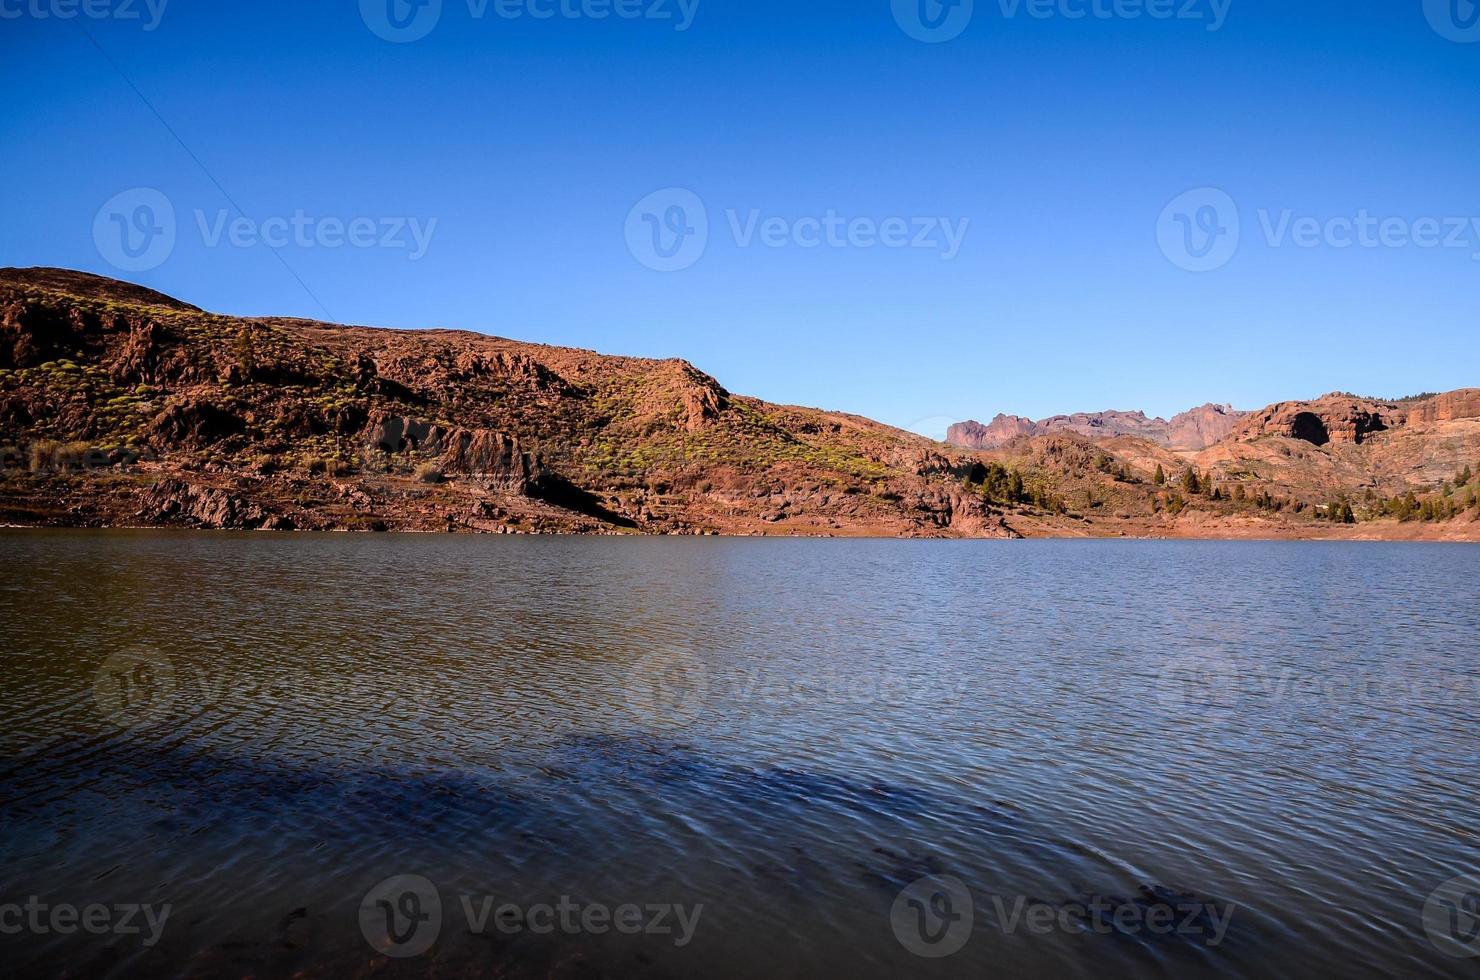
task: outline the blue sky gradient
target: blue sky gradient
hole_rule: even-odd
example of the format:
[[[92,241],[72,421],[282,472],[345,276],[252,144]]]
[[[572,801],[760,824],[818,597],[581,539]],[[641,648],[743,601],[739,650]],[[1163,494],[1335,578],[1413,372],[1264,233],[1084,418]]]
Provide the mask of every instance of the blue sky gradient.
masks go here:
[[[144,0],[92,0],[111,16],[56,17],[58,0],[0,0],[2,265],[65,265],[134,280],[223,313],[296,315],[386,326],[452,326],[612,353],[686,357],[739,393],[860,413],[940,436],[947,420],[1119,408],[1166,415],[1212,399],[1247,408],[1341,388],[1391,396],[1479,384],[1480,238],[1480,28],[1469,28],[1470,0],[1402,0],[1373,4],[1231,0],[1216,31],[1212,0],[1174,0],[1200,19],[1117,16],[1114,0],[978,0],[959,36],[933,44],[911,38],[887,0],[700,0],[685,31],[672,20],[527,16],[556,0],[504,0],[526,15],[514,20],[471,0],[446,0],[426,37],[397,44],[376,35],[358,2],[168,3],[154,24]],[[784,242],[737,241],[727,211],[739,220],[839,218],[965,223],[959,250]],[[289,242],[280,248],[210,239],[200,228],[238,214],[255,224],[271,219],[370,219],[378,238],[403,217],[432,230],[426,249]],[[628,221],[641,198],[672,187],[693,193],[707,211],[709,240],[697,262],[657,272],[628,246]],[[94,238],[94,221],[111,198],[137,187],[157,190],[176,211],[174,248],[149,269],[121,270]],[[1191,273],[1158,244],[1168,202],[1198,187],[1226,192],[1239,222],[1238,248],[1215,269]],[[1370,217],[1400,223],[1386,241],[1338,248],[1342,229],[1271,239],[1286,210],[1291,220]],[[1450,244],[1420,247],[1430,218]]]

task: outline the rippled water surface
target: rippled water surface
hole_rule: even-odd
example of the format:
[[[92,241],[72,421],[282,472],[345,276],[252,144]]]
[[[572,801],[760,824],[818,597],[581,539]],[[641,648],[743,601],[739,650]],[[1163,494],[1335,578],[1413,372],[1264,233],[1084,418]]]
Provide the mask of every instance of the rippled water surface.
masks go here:
[[[215,976],[1067,976],[1474,975],[1480,960],[1456,958],[1480,905],[1480,643],[1480,549],[1464,546],[1292,543],[682,540],[0,532],[0,570],[0,957],[22,975]],[[158,934],[91,933],[28,920],[31,899],[47,906],[170,906]],[[367,940],[379,914],[434,937],[420,955]],[[643,930],[618,931],[583,913],[636,905]],[[544,932],[535,906],[563,901],[581,910]],[[506,929],[468,919],[484,906],[514,905]],[[406,874],[431,883],[418,897],[385,879]],[[1428,900],[1442,883],[1467,878],[1448,905]]]

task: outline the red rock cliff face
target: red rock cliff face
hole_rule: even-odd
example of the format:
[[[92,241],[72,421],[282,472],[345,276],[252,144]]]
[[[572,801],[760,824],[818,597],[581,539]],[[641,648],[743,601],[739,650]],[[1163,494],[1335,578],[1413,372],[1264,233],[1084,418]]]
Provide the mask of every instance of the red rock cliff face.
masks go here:
[[[949,444],[972,449],[995,449],[1017,438],[1037,434],[1040,430],[1032,420],[1021,417],[998,414],[988,426],[975,421],[965,421],[948,427],[946,440]]]
[[[1168,425],[1167,444],[1173,449],[1202,450],[1231,436],[1246,413],[1235,410],[1231,405],[1216,405],[1211,403],[1174,416]]]
[[[1437,423],[1463,419],[1480,418],[1480,389],[1468,388],[1445,393],[1418,403],[1411,408],[1408,414],[1408,426],[1417,429],[1428,429]]]
[[[1369,401],[1342,394],[1330,394],[1314,400],[1281,402],[1252,413],[1238,425],[1235,436],[1244,441],[1268,435],[1299,439],[1319,445],[1330,443],[1361,443],[1371,434],[1404,425],[1408,413],[1397,405]]]

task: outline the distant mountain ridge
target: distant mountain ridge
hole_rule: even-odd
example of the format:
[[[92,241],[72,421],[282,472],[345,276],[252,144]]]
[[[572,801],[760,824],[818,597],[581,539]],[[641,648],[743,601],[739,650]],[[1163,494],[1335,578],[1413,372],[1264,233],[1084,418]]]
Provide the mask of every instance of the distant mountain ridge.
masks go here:
[[[999,414],[987,426],[973,420],[957,423],[949,428],[946,441],[961,448],[980,449],[997,449],[1019,438],[1069,432],[1092,438],[1139,437],[1171,449],[1202,450],[1228,437],[1247,413],[1234,410],[1231,405],[1209,403],[1174,416],[1171,420],[1147,417],[1144,412],[1115,410],[1054,416],[1035,422],[1024,417]]]

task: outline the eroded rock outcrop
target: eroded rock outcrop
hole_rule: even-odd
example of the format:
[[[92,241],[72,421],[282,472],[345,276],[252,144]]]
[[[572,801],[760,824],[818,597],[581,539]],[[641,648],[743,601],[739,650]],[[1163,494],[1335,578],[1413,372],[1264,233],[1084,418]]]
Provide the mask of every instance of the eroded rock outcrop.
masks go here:
[[[245,421],[230,411],[205,399],[183,398],[167,405],[149,424],[146,437],[148,444],[158,449],[197,449],[207,446],[231,435],[245,431]]]
[[[1302,440],[1317,445],[1332,443],[1360,444],[1372,435],[1404,424],[1408,412],[1396,405],[1370,401],[1343,394],[1331,394],[1314,400],[1281,402],[1249,414],[1236,428],[1235,436],[1243,441],[1271,435]]]
[[[999,414],[987,426],[973,420],[953,424],[947,431],[946,441],[953,445],[971,449],[996,449],[1017,438],[1034,435],[1039,431],[1036,423],[1024,417]]]
[[[365,441],[370,448],[393,454],[413,451],[440,452],[445,443],[449,430],[439,425],[408,417],[377,411],[369,416],[365,434]]]
[[[269,525],[270,517],[260,506],[220,489],[192,484],[176,479],[165,479],[155,484],[141,495],[138,517],[146,522],[156,524],[176,524],[215,529],[256,529]]]
[[[368,448],[394,454],[417,453],[436,460],[443,474],[464,476],[488,483],[491,487],[527,494],[544,470],[538,460],[523,449],[517,437],[507,433],[483,428],[446,427],[415,418],[378,412],[370,418],[364,436]]]
[[[0,367],[31,367],[57,356],[71,356],[87,329],[87,315],[82,311],[74,309],[65,313],[29,302],[17,301],[5,304],[0,310]]]
[[[441,464],[444,473],[465,475],[505,490],[528,493],[541,469],[533,456],[523,451],[518,440],[511,435],[484,429],[455,429],[447,436]]]

